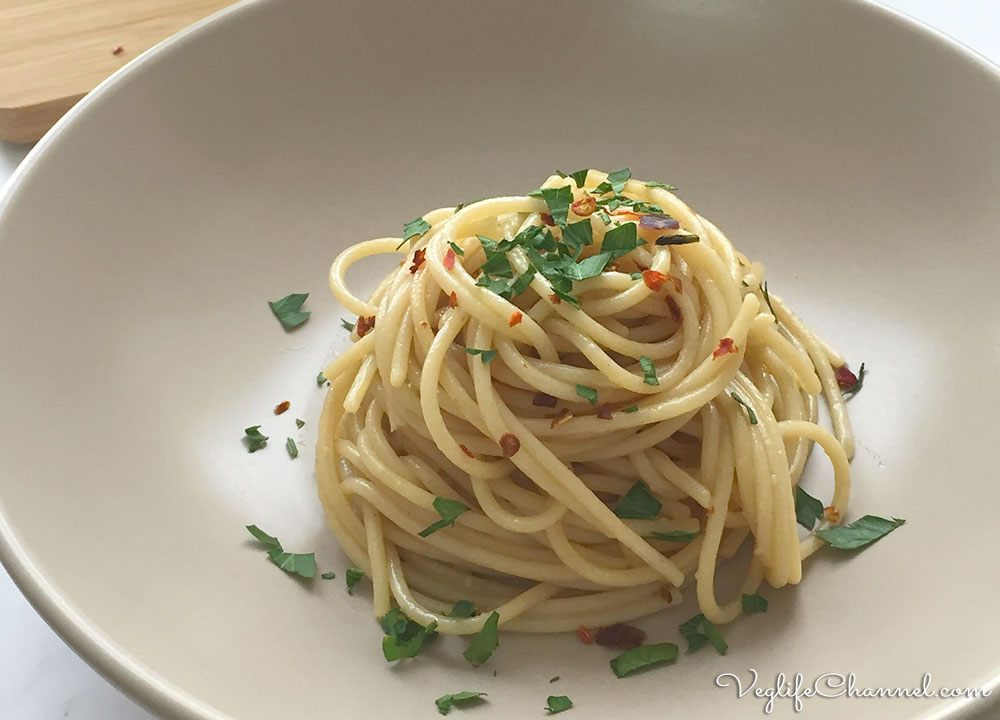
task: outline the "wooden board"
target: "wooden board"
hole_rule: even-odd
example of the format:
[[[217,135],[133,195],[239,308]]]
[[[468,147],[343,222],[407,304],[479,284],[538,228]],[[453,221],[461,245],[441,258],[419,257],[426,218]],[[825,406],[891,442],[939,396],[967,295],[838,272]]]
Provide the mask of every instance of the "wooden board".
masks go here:
[[[31,142],[40,138],[68,109],[106,77],[142,52],[194,22],[230,4],[232,0],[0,0],[0,139],[17,142]]]

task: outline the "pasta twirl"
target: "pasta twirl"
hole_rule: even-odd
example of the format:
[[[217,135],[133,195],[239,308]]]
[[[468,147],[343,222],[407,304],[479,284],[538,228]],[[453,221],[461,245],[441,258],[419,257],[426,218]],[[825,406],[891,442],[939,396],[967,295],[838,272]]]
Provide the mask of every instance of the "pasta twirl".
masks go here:
[[[814,443],[821,447],[834,468],[833,514],[846,514],[853,438],[834,368],[844,362],[776,297],[762,289],[763,266],[737,252],[719,230],[663,187],[593,170],[570,177],[554,176],[530,196],[496,198],[429,213],[409,231],[413,237],[376,239],[354,245],[335,259],[330,276],[334,297],[360,318],[351,348],[323,371],[331,384],[322,414],[317,459],[318,488],[331,526],[349,557],[373,579],[375,615],[385,615],[394,600],[408,617],[451,634],[475,633],[494,609],[505,629],[543,633],[627,621],[680,602],[680,588],[692,581],[702,613],[715,624],[729,622],[741,613],[741,593],[754,593],[763,580],[776,587],[800,582],[803,559],[821,545],[813,535],[799,541],[793,491]],[[349,265],[368,255],[403,252],[404,260],[367,299],[353,295],[344,281]],[[714,587],[717,566],[749,539],[754,551],[740,594],[719,600]],[[447,612],[457,600],[471,600],[481,612],[471,618],[448,617]],[[816,423],[821,394],[830,408],[835,435]],[[457,508],[457,515],[447,518],[441,507]]]

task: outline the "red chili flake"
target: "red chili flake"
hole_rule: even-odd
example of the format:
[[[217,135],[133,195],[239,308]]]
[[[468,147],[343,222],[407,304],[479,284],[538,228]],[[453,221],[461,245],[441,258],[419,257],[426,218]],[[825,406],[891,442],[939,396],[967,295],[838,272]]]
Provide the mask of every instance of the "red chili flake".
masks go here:
[[[448,270],[452,270],[454,267],[456,259],[456,255],[453,249],[450,246],[443,259],[443,263],[444,267]]]
[[[682,314],[680,309],[674,298],[669,295],[666,296],[666,301],[672,317],[674,321],[679,325],[682,321]]]
[[[732,338],[726,337],[721,339],[718,347],[713,352],[713,358],[718,358],[725,355],[738,352],[738,349]]]
[[[660,592],[659,593],[662,599],[668,603],[672,603],[673,598],[670,586],[665,585],[661,587]]]
[[[837,381],[840,388],[845,389],[853,386],[857,384],[858,380],[857,376],[845,364],[835,369],[835,378]]]
[[[520,447],[520,442],[516,435],[512,433],[504,433],[500,438],[499,443],[504,457],[511,457],[519,451]]]
[[[841,513],[836,507],[832,506],[824,507],[824,515],[825,519],[831,523],[835,524],[839,522],[841,518]]]
[[[683,287],[681,279],[677,277],[668,274],[664,277],[667,281],[671,282],[675,290],[678,294],[682,293]]]
[[[593,639],[588,629],[584,625],[580,625],[577,630],[577,633],[583,643],[589,645],[593,643]]]
[[[631,650],[643,644],[647,637],[644,631],[634,626],[618,623],[597,630],[596,642],[602,646],[626,650]]]
[[[356,324],[356,328],[359,338],[363,337],[375,327],[376,320],[374,315],[370,316],[360,316]]]
[[[595,198],[588,195],[573,202],[571,208],[573,213],[580,217],[587,217],[591,215],[595,212],[597,207]]]
[[[453,308],[458,306],[458,301],[456,292],[452,291],[449,296],[448,306]]]
[[[475,457],[473,453],[463,444],[460,444],[460,448],[468,457],[473,458]]]
[[[280,415],[285,412],[290,408],[290,401],[286,401],[288,400],[282,402],[275,407],[273,411],[275,415]]]
[[[430,327],[428,323],[425,321],[423,321],[420,323],[421,327],[428,328]]]
[[[116,56],[122,54],[124,51],[124,47],[120,45],[115,47],[112,51],[112,55]]]
[[[414,251],[413,263],[409,269],[410,273],[415,273],[423,263],[425,258],[426,250],[424,249],[418,249]]]
[[[554,226],[555,224],[553,217],[547,213],[541,214],[541,218],[544,224],[548,226]]]
[[[553,396],[540,392],[534,395],[532,402],[533,406],[546,407],[555,407],[557,403],[557,399]]]
[[[552,302],[554,304],[559,304],[561,303],[561,299],[557,294],[553,293],[554,294],[550,294],[549,298]]]
[[[603,404],[597,407],[597,417],[600,419],[611,420],[613,412],[609,404]]]
[[[642,273],[643,280],[646,286],[651,290],[655,292],[660,289],[666,277],[663,273],[653,270],[643,270]]]
[[[509,326],[513,327],[521,323],[523,319],[523,314],[519,311],[515,311],[511,316],[509,322]]]
[[[553,429],[573,418],[572,414],[567,408],[563,408],[559,413],[552,421],[550,425],[551,429]]]

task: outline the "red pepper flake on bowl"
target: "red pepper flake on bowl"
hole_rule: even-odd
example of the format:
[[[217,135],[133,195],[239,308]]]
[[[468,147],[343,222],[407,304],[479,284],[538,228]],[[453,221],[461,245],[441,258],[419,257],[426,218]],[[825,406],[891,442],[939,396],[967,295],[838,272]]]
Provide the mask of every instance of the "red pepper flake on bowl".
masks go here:
[[[286,401],[288,400],[282,402],[275,407],[273,411],[275,415],[280,415],[287,411],[290,407],[290,401]]]

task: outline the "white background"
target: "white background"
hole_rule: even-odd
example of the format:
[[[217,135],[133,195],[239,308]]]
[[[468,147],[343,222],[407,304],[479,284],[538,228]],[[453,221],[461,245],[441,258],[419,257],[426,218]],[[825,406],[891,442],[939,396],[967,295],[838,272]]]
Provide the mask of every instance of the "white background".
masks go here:
[[[150,720],[153,716],[136,706],[76,656],[42,621],[4,573],[0,573],[0,720],[47,720],[65,718],[76,720]],[[995,0],[893,0],[889,5],[943,31],[1000,64],[1000,35],[995,31],[1000,24],[1000,3]],[[5,182],[30,147],[0,143],[0,183]]]

